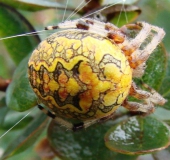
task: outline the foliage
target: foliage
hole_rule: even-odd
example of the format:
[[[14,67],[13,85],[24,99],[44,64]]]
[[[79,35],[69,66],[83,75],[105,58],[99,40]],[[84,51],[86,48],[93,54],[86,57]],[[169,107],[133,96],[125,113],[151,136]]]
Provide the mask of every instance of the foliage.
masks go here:
[[[168,101],[163,108],[158,106],[155,113],[151,116],[141,117],[140,115],[132,116],[128,111],[120,109],[115,115],[114,119],[102,124],[98,124],[91,126],[86,130],[74,133],[66,130],[52,121],[48,126],[48,118],[36,108],[37,98],[30,87],[27,76],[27,62],[31,52],[38,44],[41,40],[40,36],[31,34],[26,36],[20,36],[7,39],[2,38],[35,31],[35,27],[42,30],[42,26],[41,22],[44,23],[39,15],[44,15],[43,19],[52,24],[59,22],[53,14],[53,11],[57,12],[57,18],[62,20],[65,2],[44,1],[40,0],[35,1],[29,0],[21,0],[17,2],[9,0],[0,0],[0,37],[2,37],[0,42],[4,42],[4,46],[0,43],[1,52],[0,53],[0,76],[4,78],[13,78],[9,86],[6,80],[2,79],[7,88],[5,96],[1,96],[0,103],[0,132],[1,136],[8,128],[14,126],[13,129],[0,139],[1,149],[3,149],[4,153],[1,159],[22,159],[23,155],[29,159],[37,158],[38,157],[32,150],[28,149],[32,147],[35,142],[38,143],[43,136],[47,137],[46,149],[40,142],[41,153],[36,150],[40,157],[52,159],[54,156],[63,160],[80,159],[78,160],[89,159],[100,159],[104,160],[109,159],[117,159],[136,160],[140,154],[149,154],[159,160],[163,152],[170,154],[168,146],[170,142],[170,132],[169,128],[170,122],[170,82],[170,73],[168,69],[170,66],[167,51],[170,51],[170,47],[167,42],[170,37],[168,31],[170,26],[169,22],[164,21],[169,18],[169,8],[170,2],[164,0],[160,2],[158,0],[154,1],[150,0],[127,0],[125,4],[121,3],[105,9],[106,5],[110,5],[109,1],[93,1],[78,11],[76,17],[80,17],[102,9],[101,14],[105,16],[107,20],[121,27],[128,22],[133,22],[137,20],[147,21],[149,23],[164,27],[167,34],[164,41],[165,45],[161,44],[154,52],[147,63],[147,68],[145,74],[141,80],[148,84],[160,92]],[[71,13],[69,12],[75,9],[78,4],[76,0],[68,5],[67,17]],[[19,124],[15,126],[24,115],[26,115]],[[45,16],[47,16],[49,20],[46,20]],[[55,17],[53,20],[49,17]],[[44,26],[48,25],[47,22]]]

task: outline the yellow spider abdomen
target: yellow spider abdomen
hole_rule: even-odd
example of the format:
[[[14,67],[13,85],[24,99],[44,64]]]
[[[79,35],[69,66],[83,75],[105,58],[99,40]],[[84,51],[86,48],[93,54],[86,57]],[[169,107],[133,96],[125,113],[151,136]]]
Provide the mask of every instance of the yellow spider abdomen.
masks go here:
[[[54,112],[58,115],[67,118],[72,118],[81,120],[96,119],[110,115],[120,106],[127,96],[132,82],[132,71],[127,60],[127,59],[119,47],[107,38],[87,31],[75,30],[69,30],[65,31],[61,31],[53,34],[43,41],[40,44],[33,52],[28,63],[28,71],[30,83],[34,91],[42,102]]]

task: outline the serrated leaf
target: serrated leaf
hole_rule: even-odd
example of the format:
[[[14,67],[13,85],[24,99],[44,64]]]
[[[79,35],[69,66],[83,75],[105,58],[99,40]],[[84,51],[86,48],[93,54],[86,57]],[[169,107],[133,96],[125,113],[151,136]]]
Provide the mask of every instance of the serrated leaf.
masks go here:
[[[14,76],[13,74],[13,79],[9,86],[8,87],[6,93],[6,100],[7,106],[14,110],[20,111],[24,111],[29,109],[33,107],[37,104],[37,98],[31,87],[29,83],[27,72],[27,64],[29,57],[28,55],[19,65],[15,71]]]
[[[0,0],[0,2],[4,2],[3,3],[11,6],[15,8],[31,11],[36,11],[44,9],[54,8],[54,9],[58,8],[61,9],[65,9],[65,5],[63,5],[59,3],[53,1],[43,0],[17,0],[13,1],[9,0]]]
[[[167,147],[170,143],[170,130],[168,126],[164,123],[160,121],[159,121],[155,118],[151,117],[147,116],[149,117],[132,117],[128,119],[130,120],[121,123],[121,124],[116,125],[110,129],[109,130],[106,134],[105,137],[105,143],[107,147],[111,150],[121,153],[134,155],[135,154],[140,154],[149,153],[161,150]]]
[[[48,120],[45,114],[41,113],[35,119],[35,120],[30,123],[30,124],[19,137],[16,137],[16,138],[9,146],[5,151],[2,157],[2,159],[7,159],[7,158],[15,155],[21,153],[34,144],[36,140],[40,135],[46,126],[48,121]]]
[[[18,12],[12,8],[8,6],[1,4],[0,5],[0,38],[9,37],[7,36],[12,36],[20,34],[28,33],[32,31],[34,31],[34,29],[26,19]],[[40,40],[38,36],[21,36],[23,37],[18,37],[6,39],[3,39],[3,41],[9,53],[9,54],[15,63],[15,64],[19,64],[19,62],[31,52],[37,45],[40,41]]]

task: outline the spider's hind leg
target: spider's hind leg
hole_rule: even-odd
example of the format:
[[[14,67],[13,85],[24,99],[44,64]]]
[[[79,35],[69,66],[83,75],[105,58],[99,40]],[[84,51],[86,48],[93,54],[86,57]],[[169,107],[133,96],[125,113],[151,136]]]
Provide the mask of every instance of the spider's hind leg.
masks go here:
[[[38,103],[38,108],[44,113],[48,116],[52,118],[55,122],[62,126],[63,126],[69,130],[71,130],[75,132],[76,131],[77,131],[88,128],[90,126],[96,123],[102,123],[108,120],[109,119],[110,119],[115,115],[113,114],[110,115],[99,119],[87,120],[86,121],[73,124],[71,122],[67,122],[69,121],[62,119],[64,118],[59,117],[54,113],[46,109],[39,104]]]
[[[132,85],[130,89],[130,93],[129,94],[137,99],[142,100],[143,100],[143,103],[135,102],[130,102],[126,100],[123,102],[122,106],[123,106],[129,110],[132,111],[138,111],[143,112],[147,114],[153,113],[155,109],[154,105],[163,105],[166,101],[160,94],[146,84],[143,84],[144,87],[150,91],[145,91],[138,88],[137,87],[135,83],[133,82],[132,81]]]
[[[155,110],[155,108],[153,104],[152,103],[148,103],[144,104],[136,102],[130,102],[126,100],[125,100],[122,105],[124,107],[130,111],[137,112],[138,111],[144,113],[144,115],[147,115],[153,113]]]
[[[167,101],[167,100],[163,98],[160,94],[148,85],[144,83],[142,83],[143,87],[147,89],[147,91],[148,89],[152,96],[148,99],[152,102],[152,103],[160,105],[164,105]]]
[[[58,123],[59,125],[64,126],[69,130],[73,130],[73,124],[61,118],[56,116],[56,114],[46,109],[39,104],[38,103],[38,108],[44,113],[48,116],[50,117]]]
[[[102,122],[101,118],[99,121],[98,119],[90,120],[83,122],[81,122],[73,124],[71,122],[67,122],[69,121],[62,119],[64,118],[59,117],[54,113],[46,109],[39,104],[38,103],[38,108],[44,113],[48,116],[52,118],[55,122],[62,126],[63,126],[69,130],[76,131],[80,131],[78,130],[84,129],[92,125],[93,124],[94,124],[100,121],[101,120]],[[104,122],[104,119],[103,120]]]

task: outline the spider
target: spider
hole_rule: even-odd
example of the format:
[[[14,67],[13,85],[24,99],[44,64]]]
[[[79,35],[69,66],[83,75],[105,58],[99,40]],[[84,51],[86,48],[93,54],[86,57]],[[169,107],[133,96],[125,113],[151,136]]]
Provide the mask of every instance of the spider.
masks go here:
[[[28,70],[29,80],[32,87],[42,104],[43,104],[49,108],[46,109],[39,104],[38,107],[45,113],[54,119],[58,123],[73,131],[88,127],[93,124],[105,121],[111,118],[119,106],[122,106],[131,111],[140,111],[149,114],[154,112],[154,105],[163,105],[166,101],[160,94],[146,84],[143,85],[146,90],[139,89],[133,80],[134,77],[142,77],[146,67],[145,63],[153,51],[162,40],[165,34],[163,29],[149,24],[145,22],[139,22],[135,24],[128,24],[119,28],[110,23],[105,23],[89,18],[77,19],[79,20],[68,21],[60,23],[56,26],[49,26],[45,28],[47,30],[64,29],[53,34],[39,44],[39,45],[33,52],[28,63]],[[130,38],[127,34],[128,30],[140,30],[134,38]],[[143,101],[141,103],[128,101],[127,99],[129,95]],[[151,34],[152,36],[151,40],[142,50],[141,46]],[[78,120],[78,123],[72,123],[72,119]]]

